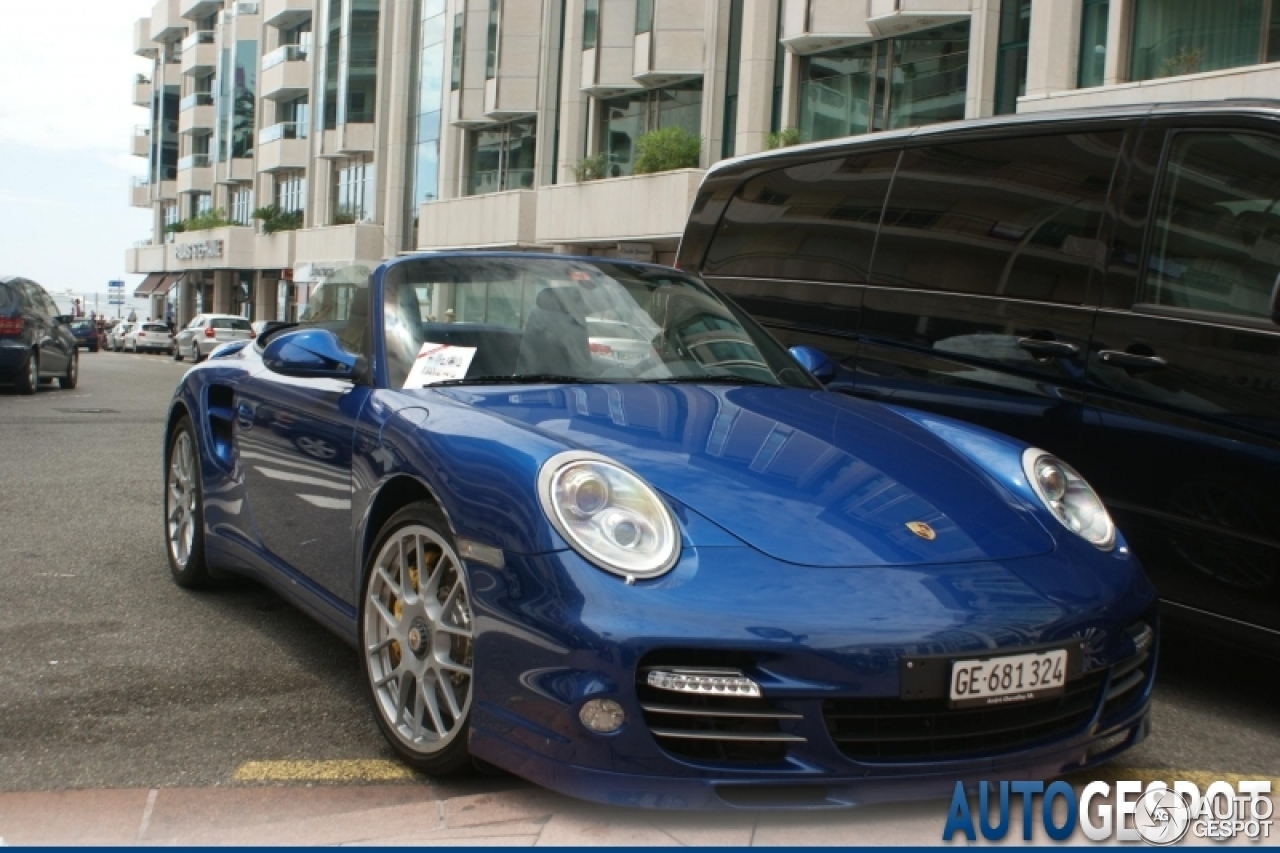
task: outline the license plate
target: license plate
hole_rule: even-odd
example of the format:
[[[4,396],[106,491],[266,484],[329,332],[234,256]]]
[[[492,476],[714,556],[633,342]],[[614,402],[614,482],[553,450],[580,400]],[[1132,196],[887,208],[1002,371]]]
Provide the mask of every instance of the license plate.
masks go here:
[[[952,707],[959,708],[1011,704],[1044,698],[1062,692],[1066,681],[1067,663],[1067,650],[1060,649],[1041,652],[981,659],[953,661],[951,669],[950,698]]]

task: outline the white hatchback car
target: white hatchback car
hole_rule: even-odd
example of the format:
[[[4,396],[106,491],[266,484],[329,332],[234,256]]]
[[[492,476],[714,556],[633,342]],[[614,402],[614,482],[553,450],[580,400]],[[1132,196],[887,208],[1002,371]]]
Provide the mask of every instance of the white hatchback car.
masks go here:
[[[120,352],[123,348],[124,340],[127,334],[139,323],[122,320],[114,325],[107,333],[106,348],[114,352]]]
[[[123,338],[122,350],[134,352],[159,352],[168,354],[173,352],[174,345],[168,326],[163,323],[155,322],[141,322],[134,325]]]
[[[175,360],[181,361],[186,357],[190,357],[193,362],[199,362],[221,344],[234,340],[251,339],[256,336],[248,320],[236,315],[214,314],[202,314],[196,316],[188,325],[177,333],[173,352]]]

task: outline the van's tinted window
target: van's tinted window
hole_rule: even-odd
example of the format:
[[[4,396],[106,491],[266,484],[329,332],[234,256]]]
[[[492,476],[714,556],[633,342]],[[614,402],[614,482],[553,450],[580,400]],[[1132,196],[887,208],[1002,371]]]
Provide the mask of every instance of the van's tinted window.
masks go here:
[[[19,302],[16,285],[8,283],[0,283],[0,310],[8,311],[18,306]]]
[[[1269,317],[1270,299],[1280,271],[1280,144],[1273,138],[1253,134],[1204,132],[1177,134],[1172,142],[1158,208],[1142,303],[1256,317]]]
[[[728,206],[703,265],[704,274],[714,276],[740,276],[846,282],[865,282],[884,199],[898,156],[897,150],[822,160],[774,171],[747,182]]]
[[[883,218],[871,279],[880,284],[1076,304],[1085,300],[1091,269],[1104,255],[1097,233],[1122,138],[1121,132],[1033,137],[931,147],[905,151]]]

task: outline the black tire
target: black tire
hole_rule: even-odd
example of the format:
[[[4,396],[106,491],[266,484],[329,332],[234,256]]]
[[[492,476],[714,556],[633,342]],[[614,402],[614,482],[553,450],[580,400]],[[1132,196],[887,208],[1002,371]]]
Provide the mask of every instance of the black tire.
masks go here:
[[[431,503],[420,502],[406,506],[396,513],[383,525],[366,564],[359,609],[360,656],[363,688],[379,728],[398,755],[406,764],[429,776],[440,777],[472,772],[473,766],[468,744],[473,709],[474,683],[474,621],[471,617],[469,586],[448,525],[440,510]],[[465,711],[456,717],[450,714],[444,717],[452,725],[445,745],[425,743],[423,749],[416,749],[407,743],[403,734],[394,730],[383,708],[371,669],[374,657],[383,653],[367,651],[366,632],[387,623],[376,615],[369,602],[375,585],[382,583],[374,569],[384,548],[409,528],[429,530],[448,546],[456,565],[450,585],[421,598],[437,600],[440,594],[446,594],[446,607],[456,584],[461,586],[461,601],[466,614],[464,622],[472,633],[468,640],[448,639],[452,643],[464,643],[464,659],[471,672],[465,676],[455,676],[466,681]],[[420,653],[419,659],[437,660],[445,635],[435,633],[434,628],[426,645],[431,650]],[[409,655],[414,655],[413,651],[402,651],[399,643],[387,641],[386,655]],[[445,551],[439,550],[435,570],[447,575]],[[452,661],[461,647],[451,644],[449,657]],[[395,680],[396,688],[386,687],[388,693],[399,688],[402,675]],[[424,682],[414,681],[411,688],[418,691]],[[457,697],[458,682],[454,682],[450,692]],[[441,697],[438,687],[429,689],[435,697]],[[368,620],[376,620],[371,627]]]
[[[72,352],[72,357],[65,373],[58,378],[59,387],[63,390],[72,390],[78,385],[78,350]]]
[[[214,583],[205,558],[202,490],[200,478],[200,460],[197,438],[189,418],[183,415],[176,424],[167,442],[164,463],[164,492],[162,502],[162,527],[166,549],[166,554],[173,579],[180,586],[186,588],[204,588]],[[189,503],[182,504],[191,523],[190,543],[186,545],[186,558],[182,559],[175,531],[171,529],[171,519],[176,513],[180,501],[189,495]],[[175,470],[175,453],[183,453],[184,440],[191,453],[190,483],[174,493],[174,481],[182,479]]]
[[[100,350],[99,349],[98,345],[93,345],[89,347],[89,351],[92,353],[96,353]]]
[[[172,357],[176,362],[181,362],[185,359],[179,348],[175,346],[172,353]]]
[[[191,347],[191,357],[193,364],[198,364],[201,360],[201,356],[198,344],[193,340]]]
[[[35,350],[30,350],[22,363],[14,379],[14,386],[18,393],[24,395],[30,395],[35,393],[40,383],[39,374],[39,358]]]

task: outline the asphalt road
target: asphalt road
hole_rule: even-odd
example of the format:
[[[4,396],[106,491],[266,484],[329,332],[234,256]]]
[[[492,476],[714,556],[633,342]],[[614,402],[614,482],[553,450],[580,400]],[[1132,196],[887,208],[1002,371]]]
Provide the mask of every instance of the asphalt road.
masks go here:
[[[47,387],[29,398],[0,387],[0,791],[229,785],[261,762],[334,762],[340,780],[361,781],[360,769],[393,759],[361,697],[356,653],[269,592],[247,582],[200,594],[182,591],[169,580],[161,536],[161,444],[164,414],[174,387],[187,366],[161,356],[83,354],[80,388],[70,393]],[[1120,760],[1126,767],[1280,777],[1280,711],[1270,699],[1275,664],[1172,635],[1163,646],[1152,739]],[[519,780],[494,775],[469,783],[481,790],[522,788]]]

